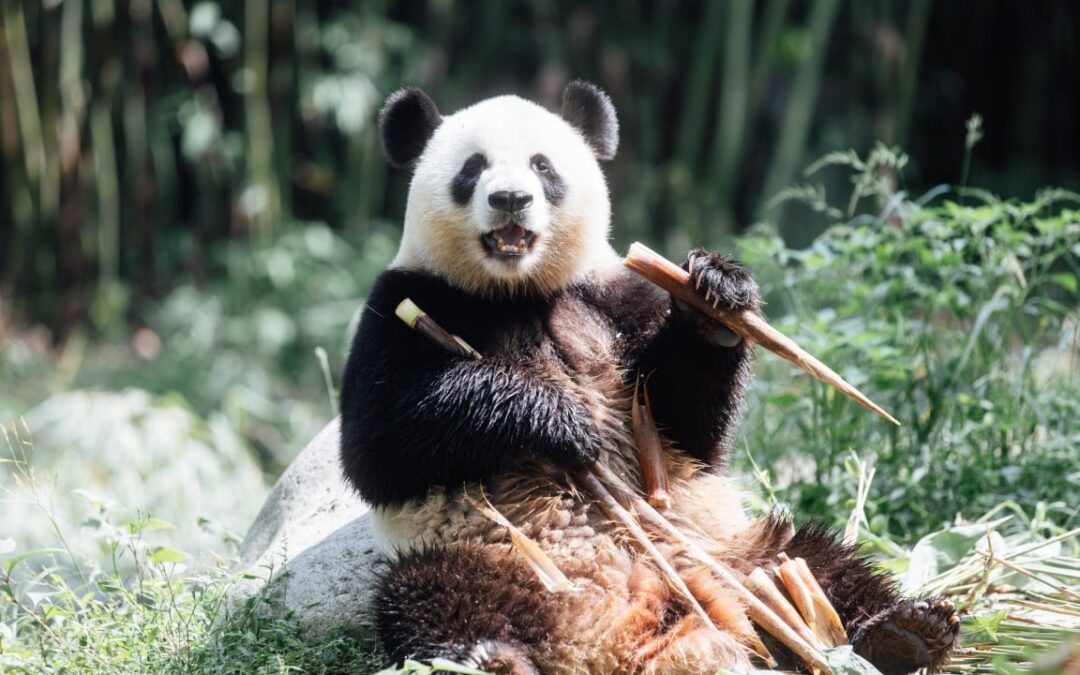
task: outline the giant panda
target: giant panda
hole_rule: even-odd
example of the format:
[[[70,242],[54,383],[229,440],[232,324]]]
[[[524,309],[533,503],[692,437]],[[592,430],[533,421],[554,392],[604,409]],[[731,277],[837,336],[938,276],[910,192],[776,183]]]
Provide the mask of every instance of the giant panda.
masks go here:
[[[787,517],[748,517],[740,489],[723,470],[742,407],[752,359],[749,345],[625,270],[608,241],[611,212],[605,179],[598,162],[615,156],[620,134],[610,98],[593,84],[577,81],[566,86],[558,115],[515,95],[489,98],[445,117],[423,90],[404,88],[388,98],[378,120],[385,153],[393,166],[413,169],[399,251],[370,291],[349,355],[341,388],[341,460],[346,477],[372,508],[376,535],[389,561],[380,577],[373,612],[378,639],[393,660],[445,657],[486,671],[520,673],[704,673],[751,664],[750,627],[738,598],[680,551],[664,546],[720,630],[709,629],[670,588],[652,561],[567,478],[580,467],[599,461],[632,481],[638,481],[637,455],[628,421],[635,374],[646,373],[655,418],[664,436],[673,502],[666,515],[716,556],[743,573],[772,562],[779,551],[805,558],[842,617],[856,650],[887,674],[941,665],[956,642],[958,621],[949,602],[901,598],[891,583],[826,529],[813,524],[794,532]],[[731,310],[761,311],[758,288],[746,269],[722,255],[695,249],[683,264],[707,300]],[[575,591],[548,592],[510,545],[508,533],[476,510],[480,494],[543,548],[575,585]],[[429,342],[395,318],[395,308],[406,296],[485,356],[467,360]]]

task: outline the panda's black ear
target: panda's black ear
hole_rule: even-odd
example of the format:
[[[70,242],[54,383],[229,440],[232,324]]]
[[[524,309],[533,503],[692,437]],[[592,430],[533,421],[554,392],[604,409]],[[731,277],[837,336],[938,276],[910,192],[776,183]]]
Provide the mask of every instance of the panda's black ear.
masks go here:
[[[614,106],[606,93],[594,84],[580,80],[574,80],[569,83],[564,91],[560,114],[562,118],[581,132],[599,159],[608,160],[614,157],[618,148],[619,136],[618,122]]]
[[[383,147],[388,160],[395,167],[404,168],[413,164],[419,157],[434,131],[442,122],[442,118],[433,100],[419,88],[406,87],[390,95],[379,114],[379,125]]]

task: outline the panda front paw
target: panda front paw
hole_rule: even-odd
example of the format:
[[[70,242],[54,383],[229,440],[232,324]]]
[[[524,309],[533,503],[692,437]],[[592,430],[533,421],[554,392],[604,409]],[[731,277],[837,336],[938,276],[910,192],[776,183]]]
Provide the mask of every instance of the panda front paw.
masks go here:
[[[757,284],[746,269],[727,256],[702,249],[695,249],[689,253],[683,266],[690,274],[690,279],[697,291],[714,307],[732,312],[757,311],[760,306],[760,296]]]
[[[689,253],[682,267],[690,273],[690,279],[695,289],[708,302],[715,307],[733,312],[749,311],[760,312],[760,296],[757,284],[746,269],[726,256],[701,249],[695,249]],[[742,339],[714,320],[693,309],[681,301],[675,300],[675,307],[697,327],[698,331],[710,342],[721,347],[731,348],[741,345]]]
[[[885,675],[900,675],[927,668],[933,671],[945,661],[958,642],[960,621],[953,603],[940,597],[926,600],[908,599],[868,619],[856,630],[852,640],[856,653],[868,660]]]

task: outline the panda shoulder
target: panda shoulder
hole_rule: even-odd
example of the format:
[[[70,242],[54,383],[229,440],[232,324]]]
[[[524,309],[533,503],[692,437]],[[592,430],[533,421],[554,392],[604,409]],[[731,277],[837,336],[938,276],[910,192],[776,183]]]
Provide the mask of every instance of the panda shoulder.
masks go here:
[[[392,316],[399,303],[408,297],[423,309],[439,307],[447,311],[452,311],[466,301],[464,294],[450,285],[447,281],[438,276],[427,272],[397,268],[391,268],[381,273],[376,279],[366,301],[366,310],[381,316]]]
[[[583,300],[597,308],[618,323],[643,317],[652,317],[665,312],[669,305],[668,296],[645,279],[621,266],[617,269],[607,270],[592,276],[584,283],[579,286],[579,292]]]

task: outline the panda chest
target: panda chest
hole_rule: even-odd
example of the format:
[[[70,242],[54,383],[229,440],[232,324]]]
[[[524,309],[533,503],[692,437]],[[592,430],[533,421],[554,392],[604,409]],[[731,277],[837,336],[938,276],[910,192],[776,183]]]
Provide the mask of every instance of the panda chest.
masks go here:
[[[624,388],[625,365],[621,363],[615,332],[609,321],[592,307],[576,297],[564,295],[548,303],[530,306],[504,315],[493,328],[483,352],[496,358],[522,366],[545,380],[563,385],[592,399],[596,396],[619,398]]]

